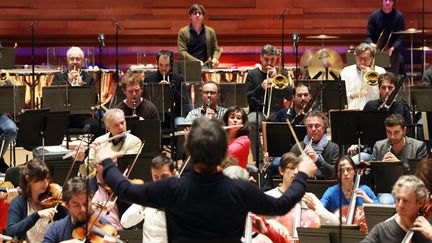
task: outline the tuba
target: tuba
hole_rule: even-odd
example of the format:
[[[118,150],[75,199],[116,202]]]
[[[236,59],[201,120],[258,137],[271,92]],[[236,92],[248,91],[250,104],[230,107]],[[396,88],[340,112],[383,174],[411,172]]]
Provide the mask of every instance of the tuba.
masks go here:
[[[371,65],[370,70],[364,73],[363,77],[363,81],[370,86],[374,86],[378,85],[378,80],[380,75],[379,73],[375,71],[375,58],[373,58]]]

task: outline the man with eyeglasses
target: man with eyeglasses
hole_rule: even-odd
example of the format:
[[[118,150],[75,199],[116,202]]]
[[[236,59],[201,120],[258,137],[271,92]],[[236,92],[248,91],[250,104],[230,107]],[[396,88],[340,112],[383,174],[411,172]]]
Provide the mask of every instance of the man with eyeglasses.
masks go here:
[[[203,24],[203,20],[206,13],[205,9],[202,5],[194,4],[189,9],[189,17],[191,21],[189,25],[184,27],[179,30],[177,43],[179,51],[180,57],[189,61],[199,61],[202,66],[210,68],[215,67],[219,64],[219,59],[221,52],[217,42],[216,32],[210,27]]]
[[[307,134],[303,140],[300,144],[305,154],[309,156],[317,165],[318,169],[315,175],[316,179],[332,179],[334,174],[334,166],[339,156],[339,148],[337,144],[329,140],[326,134],[326,130],[329,126],[328,119],[324,114],[318,111],[311,111],[305,118],[304,122],[306,126]],[[293,153],[298,155],[302,154],[300,149],[296,144],[291,149],[292,154]]]
[[[190,123],[197,118],[205,116],[211,119],[222,119],[223,116],[227,109],[218,105],[218,101],[220,96],[220,88],[219,84],[213,81],[208,81],[201,87],[201,96],[203,103],[203,105],[197,108],[190,111],[187,116],[185,120],[186,123]]]
[[[346,92],[348,104],[348,109],[353,109],[362,110],[364,107],[367,101],[377,99],[379,98],[379,91],[377,86],[371,86],[363,81],[364,74],[372,68],[372,62],[375,58],[376,50],[372,45],[365,43],[360,43],[356,48],[354,52],[355,56],[356,64],[351,65],[344,68],[341,73],[341,79],[345,81],[346,85]],[[381,67],[375,66],[375,71],[381,74],[387,72]]]

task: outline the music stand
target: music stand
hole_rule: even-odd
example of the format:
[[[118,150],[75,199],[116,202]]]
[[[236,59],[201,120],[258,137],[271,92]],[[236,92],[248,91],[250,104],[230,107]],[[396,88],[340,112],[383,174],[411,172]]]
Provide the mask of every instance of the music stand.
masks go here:
[[[287,123],[283,122],[262,122],[263,144],[263,149],[268,152],[270,157],[281,157],[285,153],[290,151],[295,142],[294,138],[289,128]],[[294,130],[299,139],[305,138],[306,134],[306,126],[294,126]]]
[[[141,179],[145,181],[143,182],[151,182],[152,180],[151,169],[151,161],[154,157],[140,155],[137,160],[134,167],[131,172],[129,176],[129,178],[134,179]],[[118,167],[120,171],[124,172],[124,171],[131,163],[135,158],[137,156],[133,154],[127,154],[117,159]],[[146,141],[146,145],[148,144]]]
[[[387,112],[363,111],[358,111],[346,110],[344,111],[330,111],[329,115],[330,119],[331,127],[332,141],[334,141],[338,144],[364,144],[373,145],[377,141],[386,138],[386,131],[384,125],[384,121],[388,114]]]
[[[95,105],[96,98],[95,87],[93,86],[74,87],[70,87],[66,85],[59,85],[57,86],[46,86],[42,88],[42,97],[43,95],[42,104],[42,108],[51,108],[52,111],[60,111],[69,110],[71,113],[71,115],[80,114],[90,114],[90,107]]]
[[[164,122],[165,120],[165,113],[167,113],[171,112],[172,105],[171,105],[173,101],[172,98],[171,94],[173,87],[170,85],[155,83],[144,83],[143,96],[146,99],[152,102],[156,107],[159,113],[162,114],[161,119],[162,117],[161,121]]]
[[[317,198],[321,198],[322,196],[328,188],[336,184],[337,182],[337,180],[308,180],[306,187],[306,192],[310,192],[314,194]]]
[[[43,145],[44,134],[46,123],[47,115],[50,109],[41,109],[39,110],[26,110],[18,117],[19,131],[17,135],[15,147],[23,147],[27,150],[31,151],[34,148]]]
[[[16,48],[0,48],[0,69],[14,69],[15,67]]]
[[[377,224],[385,221],[395,214],[396,212],[395,205],[372,204],[363,203],[363,207],[366,218],[367,225],[369,230],[370,230]]]
[[[173,66],[173,72],[183,76],[186,82],[201,82],[201,65],[199,61],[195,61],[177,60],[179,61],[174,61]]]
[[[414,109],[414,110],[418,111],[422,111],[431,112],[432,110],[432,104],[431,100],[432,94],[432,88],[428,87],[413,87],[412,89],[411,87],[411,92]]]
[[[318,242],[323,243],[339,243],[339,232],[340,226],[338,225],[332,226],[334,225],[321,225],[321,228],[308,228],[298,227],[297,230],[299,237],[300,243],[314,243]],[[342,225],[342,235],[341,239],[343,243],[357,243],[366,237],[365,233],[359,230],[358,226],[346,225]]]
[[[4,86],[0,87],[0,113],[18,114],[19,113],[25,108],[25,93],[26,89],[25,85],[16,85],[12,86]]]
[[[391,193],[393,186],[400,176],[404,175],[404,171],[402,162],[387,162],[375,161],[373,162],[369,162],[371,170],[371,175],[373,179],[373,187],[375,194],[382,193]]]
[[[141,156],[142,155],[154,156],[160,153],[161,149],[161,126],[159,120],[145,120],[127,119],[126,121],[128,130],[131,130],[131,134],[135,135],[142,141],[146,141],[145,145],[141,152]]]
[[[219,100],[219,104],[223,107],[228,107],[238,105],[236,106],[242,107],[246,107],[248,106],[247,102],[246,91],[246,85],[243,83],[220,83],[221,91],[221,95]]]

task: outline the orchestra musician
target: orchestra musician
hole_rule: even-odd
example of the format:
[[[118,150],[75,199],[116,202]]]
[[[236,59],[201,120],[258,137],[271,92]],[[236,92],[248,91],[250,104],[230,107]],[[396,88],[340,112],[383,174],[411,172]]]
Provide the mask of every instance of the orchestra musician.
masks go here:
[[[248,119],[251,125],[249,137],[252,145],[259,143],[259,160],[262,160],[263,157],[261,143],[259,140],[257,141],[256,127],[265,119],[262,113],[262,108],[258,109],[264,101],[265,90],[270,86],[275,75],[277,75],[277,71],[275,67],[278,56],[278,51],[275,46],[268,44],[261,49],[260,62],[260,66],[248,72],[248,74],[245,82],[246,88],[246,92],[249,108]],[[292,87],[288,86],[283,92],[283,98],[291,101],[293,92]],[[286,70],[282,70],[281,74],[288,77]],[[255,161],[257,160],[255,153],[252,153]],[[258,112],[258,122],[256,116],[256,112]]]
[[[241,107],[237,106],[230,106],[227,110],[223,116],[223,121],[225,126],[242,125],[244,127],[232,128],[227,130],[228,137],[229,141],[228,148],[228,155],[234,157],[238,161],[238,165],[246,170],[250,148],[250,141],[248,137],[249,130],[248,119],[247,115]]]
[[[300,158],[292,153],[286,153],[282,155],[278,169],[280,174],[282,177],[282,184],[266,192],[266,194],[272,196],[276,198],[280,197],[291,185],[298,172],[298,165],[300,161]],[[336,215],[332,213],[327,210],[316,196],[312,193],[306,192],[302,199],[302,203],[309,209],[313,210],[319,217],[321,224],[339,224],[339,220]]]
[[[66,209],[60,205],[56,208],[52,205],[46,205],[44,199],[48,198],[41,196],[49,195],[51,187],[50,188],[51,175],[49,169],[45,163],[37,159],[32,159],[25,164],[21,169],[20,186],[22,190],[22,194],[13,199],[13,200],[9,206],[8,214],[7,227],[5,233],[6,235],[15,236],[20,240],[26,240],[30,242],[41,242],[44,234],[53,221],[59,220],[67,216],[68,213]]]
[[[9,167],[5,162],[3,157],[12,141],[16,138],[17,134],[17,127],[15,123],[5,114],[0,114],[0,156],[0,172],[2,173],[6,172],[7,168]]]
[[[340,196],[342,196],[342,206],[349,205],[353,194],[354,182],[356,174],[355,165],[352,159],[347,155],[343,155],[336,161],[335,168],[336,173],[335,178],[340,180],[342,184],[337,184],[327,189],[321,198],[321,202],[325,208],[331,212],[335,212],[336,210],[340,208]],[[359,188],[354,191],[357,196],[356,199],[356,206],[360,206],[364,203],[370,203],[379,204],[379,200],[371,189],[366,185],[359,185]],[[342,188],[342,194],[339,193]]]
[[[365,41],[375,47],[381,44],[381,49],[388,42],[387,48],[387,52],[390,57],[390,71],[396,74],[405,74],[403,58],[400,52],[400,47],[403,40],[403,35],[391,35],[392,32],[402,31],[405,29],[404,14],[400,11],[394,8],[397,2],[396,0],[382,0],[382,7],[376,10],[370,15],[367,26],[366,39]],[[378,43],[381,35],[382,35],[382,44]]]
[[[374,226],[365,239],[361,241],[361,243],[378,242],[384,243],[385,242],[402,242],[402,241],[407,233],[413,226],[413,224],[419,216],[419,212],[426,204],[429,196],[429,192],[422,181],[416,177],[411,175],[406,175],[401,177],[400,177],[393,187],[392,193],[393,193],[396,199],[396,210],[397,214],[391,218]],[[426,238],[426,235],[423,235],[421,231],[415,230],[410,242],[414,243],[419,242],[425,243],[428,242],[432,242],[432,240]]]
[[[432,68],[427,68],[429,69],[426,69],[423,75],[422,80],[422,84],[420,85],[425,86],[432,86]]]
[[[353,109],[362,110],[367,101],[379,98],[379,92],[377,87],[369,85],[363,81],[364,74],[372,68],[372,62],[374,62],[375,57],[376,53],[376,49],[372,45],[365,43],[360,43],[354,50],[356,64],[351,65],[344,68],[341,72],[341,79],[345,80],[347,100],[348,102],[348,109]],[[381,67],[375,65],[375,71],[380,74],[387,72]]]
[[[70,214],[62,219],[53,223],[48,229],[45,235],[43,234],[40,236],[44,236],[43,241],[39,241],[37,242],[50,243],[56,243],[60,242],[65,243],[78,243],[83,241],[73,238],[74,229],[85,226],[89,221],[90,215],[94,216],[90,201],[90,191],[87,189],[86,182],[78,177],[75,177],[68,180],[63,189],[63,194],[62,198]],[[114,237],[104,236],[103,241],[104,243],[115,242]],[[109,221],[103,217],[99,217],[102,224],[109,224]]]
[[[194,119],[204,116],[211,119],[221,119],[225,113],[227,109],[224,107],[218,105],[218,103],[220,96],[221,89],[219,84],[213,81],[207,81],[202,85],[201,90],[201,96],[203,103],[203,105],[190,111],[184,120],[184,121],[180,122],[178,119],[178,123],[192,123]]]
[[[212,119],[198,118],[193,123],[185,147],[191,158],[194,170],[186,176],[178,178],[170,178],[152,183],[148,183],[141,185],[132,185],[125,179],[114,165],[111,159],[119,154],[106,149],[98,151],[97,156],[104,166],[104,180],[113,190],[120,197],[142,205],[165,209],[169,242],[200,242],[211,239],[216,242],[239,242],[244,230],[246,216],[249,211],[257,214],[272,215],[287,213],[294,205],[303,196],[307,178],[315,174],[316,168],[311,159],[307,156],[300,162],[298,167],[299,171],[290,188],[278,199],[266,195],[255,186],[245,181],[231,179],[223,175],[218,168],[222,160],[226,157],[228,141],[226,131],[221,127],[219,122]]]
[[[413,224],[413,230],[418,231],[424,235],[424,236],[430,240],[432,240],[432,227],[431,223],[432,217],[431,196],[429,196],[429,200],[428,204],[424,209],[424,215],[419,215]],[[414,174],[417,177],[422,180],[429,192],[432,191],[432,157],[427,159],[422,159],[418,164],[416,170]]]
[[[135,115],[143,119],[148,120],[160,120],[158,111],[155,105],[150,101],[142,97],[143,87],[143,82],[142,78],[138,75],[133,73],[128,73],[121,79],[121,86],[122,90],[126,97],[123,101],[117,104],[116,108],[122,110],[126,116],[131,116]]]
[[[64,72],[60,73],[56,73],[53,80],[52,85],[58,85],[81,86],[95,86],[95,80],[92,75],[87,72],[83,70],[84,58],[85,58],[84,53],[81,48],[74,46],[69,48],[66,54],[67,60],[67,68]],[[101,134],[106,129],[102,126],[99,131],[99,123],[96,119],[92,118],[90,114],[74,114],[76,115],[70,115],[69,120],[69,128],[78,128],[85,129],[86,126],[90,133],[97,135]],[[89,113],[90,113],[90,106],[89,108]]]
[[[173,52],[166,50],[162,50],[157,53],[157,71],[151,73],[146,75],[144,81],[146,83],[151,83],[170,84],[175,89],[174,98],[174,105],[175,117],[181,116],[181,83],[184,82],[184,78],[180,75],[173,72]]]
[[[416,140],[405,135],[407,130],[405,120],[403,116],[397,113],[389,115],[385,120],[384,125],[386,130],[387,138],[376,142],[373,148],[373,158],[378,161],[390,162],[395,161],[402,161],[404,169],[404,173],[408,173],[412,170],[415,168],[410,168],[410,163],[409,165],[408,159],[419,159],[427,157],[427,149],[426,144],[422,141]]]
[[[121,218],[121,223],[124,228],[130,228],[144,220],[143,227],[143,243],[147,242],[158,243],[164,243],[168,242],[165,215],[165,211],[155,208],[142,206],[134,203],[124,212]],[[160,155],[152,159],[150,167],[153,181],[158,181],[167,178],[177,176],[177,171],[175,167],[174,161],[169,158],[165,155]]]
[[[210,68],[218,66],[221,53],[217,40],[216,33],[213,28],[203,24],[203,22],[206,12],[203,5],[193,4],[188,11],[191,22],[190,24],[184,27],[179,30],[177,44],[180,56],[189,61],[199,61],[204,68]]]
[[[297,115],[303,112],[303,109],[306,105],[311,99],[311,92],[309,87],[305,84],[301,82],[300,82],[295,85],[295,86],[293,90],[294,92],[293,101],[290,108],[284,108],[279,111],[276,116],[275,119],[276,122],[286,122],[286,120],[293,121],[293,120],[296,116]]]
[[[306,126],[306,130],[307,134],[304,138],[300,145],[303,149],[305,154],[309,156],[316,164],[318,168],[318,170],[315,176],[318,179],[332,179],[334,175],[334,165],[339,156],[339,148],[337,144],[329,140],[327,136],[326,131],[329,125],[327,117],[322,113],[318,111],[312,111],[306,115],[304,122]],[[301,155],[300,149],[297,144],[292,147],[290,152],[292,152],[297,155]]]

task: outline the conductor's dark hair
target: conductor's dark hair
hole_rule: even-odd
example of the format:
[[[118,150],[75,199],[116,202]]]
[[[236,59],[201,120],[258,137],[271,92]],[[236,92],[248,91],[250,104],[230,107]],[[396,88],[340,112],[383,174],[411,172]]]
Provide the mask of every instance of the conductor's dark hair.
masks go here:
[[[191,157],[191,161],[194,165],[199,163],[205,165],[209,168],[215,167],[221,164],[222,160],[226,157],[228,144],[226,132],[222,127],[220,122],[214,119],[210,120],[206,117],[202,117],[194,120],[189,134],[187,140],[185,144],[185,149]]]

